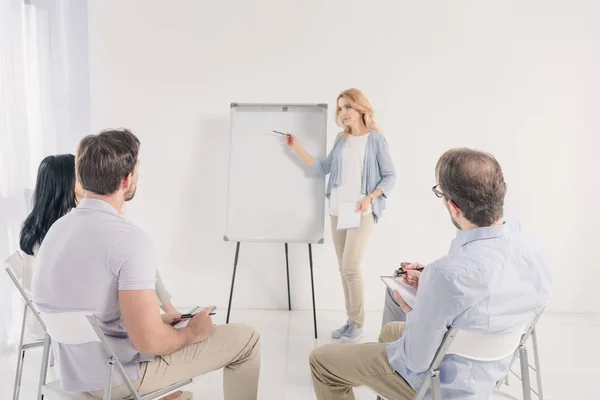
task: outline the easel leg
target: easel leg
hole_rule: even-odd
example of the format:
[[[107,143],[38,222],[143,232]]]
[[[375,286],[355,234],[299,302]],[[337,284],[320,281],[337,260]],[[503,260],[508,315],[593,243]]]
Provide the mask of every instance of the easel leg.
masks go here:
[[[316,314],[315,299],[314,287],[313,268],[312,248],[312,244],[308,243],[309,251],[309,261],[310,265],[311,283],[312,294],[313,314],[314,327],[315,339],[318,339],[317,328]]]
[[[288,308],[291,312],[291,304],[290,287],[289,268],[288,246],[288,243],[285,243],[285,252],[286,264],[287,280],[288,300]]]
[[[234,266],[232,278],[229,300],[228,309],[226,321],[227,325],[229,322],[230,315],[231,309],[232,299],[235,281],[236,272],[238,260],[240,246],[240,242],[237,242],[235,256],[234,262]]]

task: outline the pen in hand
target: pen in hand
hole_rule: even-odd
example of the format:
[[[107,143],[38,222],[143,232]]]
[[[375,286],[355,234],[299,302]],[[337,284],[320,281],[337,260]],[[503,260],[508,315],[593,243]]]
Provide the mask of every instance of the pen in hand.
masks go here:
[[[398,276],[403,275],[409,273],[407,272],[412,270],[403,270],[401,271],[396,271],[395,275]],[[424,267],[420,267],[420,268],[411,269],[414,271],[423,271],[424,269]]]
[[[190,313],[181,315],[180,319],[186,319],[193,318],[195,314],[188,314]],[[212,316],[216,314],[215,312],[212,312],[207,315]]]

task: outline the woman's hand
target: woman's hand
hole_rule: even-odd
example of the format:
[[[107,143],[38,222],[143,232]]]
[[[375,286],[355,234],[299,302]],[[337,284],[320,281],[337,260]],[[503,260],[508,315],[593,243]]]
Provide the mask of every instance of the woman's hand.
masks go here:
[[[301,147],[300,141],[293,135],[288,133],[287,135],[286,133],[286,142],[288,146],[289,147],[293,150],[297,152]]]
[[[288,132],[285,136],[286,143],[288,147],[292,149],[301,159],[310,170],[313,166],[314,160],[315,160],[313,156],[306,152],[300,143],[300,141],[293,135]]]
[[[366,212],[371,204],[371,202],[372,200],[370,196],[366,196],[357,203],[356,213],[357,212]]]

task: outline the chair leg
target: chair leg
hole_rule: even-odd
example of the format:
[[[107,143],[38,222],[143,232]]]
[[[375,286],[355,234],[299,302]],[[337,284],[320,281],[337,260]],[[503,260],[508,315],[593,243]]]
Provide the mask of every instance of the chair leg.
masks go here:
[[[539,400],[543,400],[543,395],[541,375],[538,347],[536,329],[534,328],[531,335],[532,339],[534,358],[537,386],[537,391]]]
[[[28,307],[26,304],[24,307],[20,340],[18,348],[18,356],[16,372],[13,394],[13,400],[17,400],[19,398],[23,367],[24,363],[25,351],[23,348],[24,343],[24,339],[26,324],[26,320]]]
[[[432,379],[433,373],[429,372],[425,377],[422,384],[413,400],[423,400],[428,389],[428,388],[432,386]]]
[[[440,380],[439,371],[435,371],[433,376],[432,377],[432,396],[433,400],[442,400],[441,393]]]
[[[104,400],[110,400],[111,396],[112,388],[112,384],[114,369],[114,363],[115,361],[113,357],[111,356],[108,361],[109,367],[107,386],[104,391]]]
[[[530,382],[529,367],[527,351],[525,345],[521,345],[519,349],[519,354],[521,370],[521,374],[523,397],[524,400],[531,400],[531,389]]]
[[[41,363],[40,376],[38,388],[38,395],[37,399],[42,400],[44,397],[42,393],[42,387],[46,384],[46,380],[48,368],[51,343],[50,336],[46,333],[44,341],[43,354]]]

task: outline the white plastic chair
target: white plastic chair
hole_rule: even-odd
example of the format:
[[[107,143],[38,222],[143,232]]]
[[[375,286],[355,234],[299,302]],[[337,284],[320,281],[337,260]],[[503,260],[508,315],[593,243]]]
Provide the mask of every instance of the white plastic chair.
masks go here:
[[[521,380],[523,395],[524,400],[531,400],[531,391],[537,396],[539,400],[543,400],[543,394],[539,356],[537,338],[537,323],[544,310],[543,308],[538,314],[528,329],[522,337],[518,348],[515,352],[509,366],[509,374],[511,373]],[[529,338],[532,338],[532,343],[534,359],[534,366],[530,365],[528,359],[528,351],[526,345]],[[537,391],[532,388],[530,380],[529,371],[530,367],[536,374]],[[521,376],[517,375],[512,369],[512,366],[518,357],[520,361]],[[496,387],[499,388],[503,383],[508,385],[508,373],[505,378],[498,382]]]
[[[114,370],[115,366],[132,396],[136,400],[148,400],[161,398],[170,394],[191,383],[191,379],[179,382],[154,392],[141,396],[137,391],[111,346],[108,342],[95,317],[89,312],[70,312],[50,313],[41,311],[41,317],[46,325],[47,332],[54,342],[69,345],[75,345],[96,342],[100,342],[106,352],[107,372],[107,379],[104,391],[104,400],[110,399]],[[61,390],[59,380],[42,386],[42,394],[50,399],[65,400],[77,400],[92,399],[93,397],[86,393],[74,393]]]
[[[511,333],[497,334],[486,334],[461,330],[455,327],[450,327],[443,340],[430,367],[428,374],[416,395],[415,400],[422,400],[430,387],[432,391],[432,396],[434,400],[441,400],[440,378],[438,369],[443,359],[446,355],[453,354],[476,361],[497,361],[508,357],[514,354],[520,343],[522,337],[526,329],[519,330]]]
[[[441,400],[440,376],[439,366],[446,355],[454,354],[469,359],[479,361],[498,361],[513,356],[514,361],[515,354],[519,353],[526,364],[521,363],[524,386],[524,400],[531,400],[529,388],[525,389],[525,382],[529,383],[527,355],[524,345],[528,335],[533,329],[539,318],[539,313],[530,326],[514,332],[499,334],[486,334],[461,330],[453,326],[448,329],[436,353],[426,376],[414,399],[415,400],[422,400],[430,388],[433,400]],[[386,400],[384,396],[377,394],[381,399]]]
[[[50,340],[48,335],[42,340],[30,343],[24,343],[28,311],[29,309],[45,331],[45,326],[30,296],[25,290],[21,284],[24,274],[24,260],[19,252],[15,252],[5,261],[6,265],[5,269],[17,289],[25,301],[23,313],[22,325],[18,350],[18,356],[15,380],[13,392],[13,400],[19,399],[25,355],[27,350],[39,347],[44,347],[42,362],[40,370],[40,379],[38,389],[38,399],[42,399],[41,387],[45,382],[47,373],[49,354],[50,356]]]

